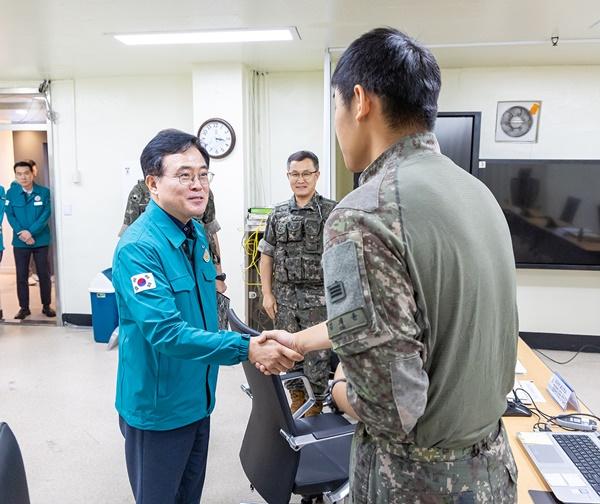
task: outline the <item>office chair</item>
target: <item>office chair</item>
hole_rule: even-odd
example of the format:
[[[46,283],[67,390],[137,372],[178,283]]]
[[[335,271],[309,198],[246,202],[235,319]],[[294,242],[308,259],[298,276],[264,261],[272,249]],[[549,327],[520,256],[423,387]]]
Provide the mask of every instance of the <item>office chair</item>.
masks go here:
[[[309,396],[314,397],[308,381],[301,373],[265,376],[247,361],[242,364],[249,385],[241,387],[252,400],[252,408],[239,456],[244,471],[254,489],[270,504],[288,504],[292,494],[307,496],[323,495],[325,502],[333,503],[341,501],[348,493],[348,477],[351,440],[355,427],[342,416],[334,413],[326,413],[306,418],[293,418],[282,383],[292,379],[302,379],[309,392]],[[229,313],[230,328],[235,331],[255,336],[259,333],[245,325],[230,308]],[[312,502],[304,498],[303,502]]]
[[[564,222],[572,224],[575,216],[580,205],[582,199],[571,196],[568,196],[561,213],[559,219]]]
[[[0,421],[0,503],[5,504],[30,504],[28,489],[25,470],[21,453],[18,443],[12,431],[6,423]]]

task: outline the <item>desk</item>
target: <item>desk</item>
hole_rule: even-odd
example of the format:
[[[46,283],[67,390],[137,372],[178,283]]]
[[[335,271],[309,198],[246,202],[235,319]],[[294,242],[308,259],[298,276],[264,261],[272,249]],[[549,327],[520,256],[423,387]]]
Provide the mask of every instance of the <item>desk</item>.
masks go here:
[[[516,434],[523,431],[528,432],[532,430],[537,419],[534,415],[530,417],[504,417],[503,420],[518,469],[518,504],[531,503],[532,501],[527,490],[550,490],[543,480],[518,440]],[[527,370],[526,374],[517,375],[517,380],[533,380],[547,402],[538,404],[539,408],[551,415],[557,415],[563,412],[546,390],[546,386],[550,379],[552,373],[535,353],[519,338],[518,349],[518,359]],[[581,411],[589,413],[588,409],[579,401]],[[554,430],[559,431],[557,426]],[[573,412],[573,410],[566,411]]]

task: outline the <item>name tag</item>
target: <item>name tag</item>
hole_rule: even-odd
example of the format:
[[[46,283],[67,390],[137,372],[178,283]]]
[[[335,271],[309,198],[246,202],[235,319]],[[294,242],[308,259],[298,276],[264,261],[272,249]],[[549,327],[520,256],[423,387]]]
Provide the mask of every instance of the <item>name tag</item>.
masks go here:
[[[34,204],[34,206],[42,206],[43,204],[43,202],[41,201],[35,201]]]

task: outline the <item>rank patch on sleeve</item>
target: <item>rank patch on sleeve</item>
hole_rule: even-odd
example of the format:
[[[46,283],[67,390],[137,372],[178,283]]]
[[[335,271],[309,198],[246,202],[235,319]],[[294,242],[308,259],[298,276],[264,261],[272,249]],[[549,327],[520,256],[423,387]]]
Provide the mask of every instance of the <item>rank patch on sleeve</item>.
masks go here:
[[[156,288],[154,277],[152,273],[140,273],[142,274],[135,275],[131,277],[132,284],[134,293],[139,293],[143,291],[152,289]]]
[[[330,337],[334,337],[347,331],[349,331],[369,325],[365,312],[363,308],[358,308],[335,318],[327,322],[328,333]]]

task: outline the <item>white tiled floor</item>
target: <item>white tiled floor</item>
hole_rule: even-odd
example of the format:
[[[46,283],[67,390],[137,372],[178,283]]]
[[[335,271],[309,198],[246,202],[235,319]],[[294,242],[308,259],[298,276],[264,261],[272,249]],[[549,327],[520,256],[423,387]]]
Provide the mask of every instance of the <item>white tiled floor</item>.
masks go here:
[[[5,321],[11,323],[20,324],[23,322],[13,319],[19,310],[19,304],[17,299],[16,280],[15,272],[7,273],[0,273],[0,274],[0,307],[2,310]],[[40,323],[56,324],[56,318],[49,318],[41,313],[42,306],[40,296],[39,283],[30,287],[30,309],[32,313],[25,321]],[[55,298],[55,287],[53,282],[52,287],[52,307],[56,309]]]
[[[126,474],[122,440],[113,403],[117,360],[117,351],[105,351],[105,345],[94,343],[90,329],[43,327],[2,324],[0,328],[0,420],[8,422],[18,439],[22,449],[33,504],[124,504],[133,502]],[[250,409],[250,402],[238,387],[245,381],[241,366],[221,367],[216,411],[212,414],[210,451],[203,503],[214,504],[230,504],[242,502],[263,502],[258,495],[251,493],[238,459],[238,454]],[[580,397],[593,411],[600,412],[600,398],[596,391],[600,375],[600,354],[581,354],[568,366],[553,365],[576,389]],[[565,352],[546,352],[556,359],[564,360],[573,354]]]

